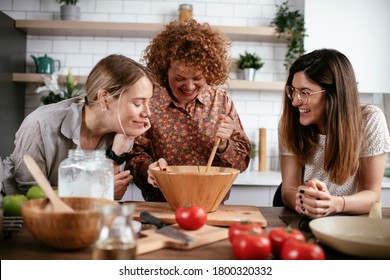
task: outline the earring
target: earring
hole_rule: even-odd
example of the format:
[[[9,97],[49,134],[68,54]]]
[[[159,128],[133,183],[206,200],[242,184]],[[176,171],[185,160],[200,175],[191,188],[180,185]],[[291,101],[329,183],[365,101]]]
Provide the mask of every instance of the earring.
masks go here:
[[[107,109],[107,107],[102,107],[101,110],[103,112],[105,112]]]
[[[166,75],[162,80],[162,82],[163,86],[168,87],[168,79]]]

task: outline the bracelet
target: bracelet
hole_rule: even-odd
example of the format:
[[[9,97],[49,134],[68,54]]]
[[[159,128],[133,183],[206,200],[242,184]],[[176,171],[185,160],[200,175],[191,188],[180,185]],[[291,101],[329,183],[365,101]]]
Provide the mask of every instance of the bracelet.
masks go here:
[[[116,155],[115,152],[112,151],[112,145],[106,149],[106,157],[112,160],[119,165],[123,164],[126,161],[130,159],[130,154],[128,153],[124,153],[121,155]]]
[[[345,199],[342,195],[341,197],[343,200],[343,207],[340,213],[343,213],[345,208]]]

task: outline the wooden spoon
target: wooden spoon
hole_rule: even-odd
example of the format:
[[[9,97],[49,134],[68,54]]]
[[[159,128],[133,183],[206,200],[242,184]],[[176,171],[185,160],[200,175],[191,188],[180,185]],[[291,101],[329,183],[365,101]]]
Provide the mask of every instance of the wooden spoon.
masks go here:
[[[215,156],[215,154],[221,139],[218,137],[215,142],[211,153],[208,161],[206,169],[206,173],[209,172],[211,165]]]
[[[34,178],[41,187],[50,201],[53,207],[53,211],[60,212],[74,212],[74,209],[73,209],[62,201],[55,193],[46,177],[44,175],[37,164],[33,158],[26,154],[23,158],[26,165],[29,170],[33,176]]]

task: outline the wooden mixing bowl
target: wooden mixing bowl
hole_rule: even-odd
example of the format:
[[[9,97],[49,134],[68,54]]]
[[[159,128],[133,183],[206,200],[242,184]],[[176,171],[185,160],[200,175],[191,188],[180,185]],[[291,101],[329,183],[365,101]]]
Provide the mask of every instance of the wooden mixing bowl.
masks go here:
[[[193,204],[202,206],[208,212],[213,212],[217,209],[230,189],[234,181],[240,172],[237,169],[221,167],[211,167],[209,172],[206,174],[206,166],[168,166],[166,171],[162,171],[157,167],[150,170],[160,186],[160,189],[172,210],[176,210],[179,206]]]
[[[24,223],[27,228],[35,238],[54,248],[59,249],[71,250],[85,248],[89,246],[95,242],[100,232],[98,225],[101,216],[95,206],[107,204],[117,204],[117,202],[100,198],[74,197],[62,197],[61,199],[76,211],[73,213],[63,213],[55,212],[44,208],[51,202],[46,198],[29,200],[22,204],[21,211]]]

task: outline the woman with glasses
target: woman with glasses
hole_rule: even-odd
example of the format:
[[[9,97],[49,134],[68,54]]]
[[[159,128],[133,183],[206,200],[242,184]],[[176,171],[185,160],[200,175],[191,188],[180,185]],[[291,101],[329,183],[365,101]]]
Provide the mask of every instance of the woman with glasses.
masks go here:
[[[285,205],[304,215],[314,218],[338,214],[361,214],[368,213],[372,202],[380,200],[381,188],[386,159],[386,153],[390,151],[390,138],[384,114],[378,107],[371,105],[360,105],[357,84],[352,66],[347,57],[336,50],[328,49],[320,49],[304,55],[297,59],[291,67],[286,84],[283,110],[279,124],[279,150],[281,158],[282,188],[282,198]]]
[[[58,168],[61,162],[67,158],[69,149],[80,148],[86,150],[105,149],[107,157],[113,160],[115,177],[114,188],[114,199],[121,199],[133,177],[128,170],[121,172],[120,167],[128,157],[128,153],[133,145],[134,138],[150,128],[149,118],[151,113],[148,104],[152,96],[154,88],[154,78],[145,67],[129,58],[121,55],[111,55],[98,62],[89,75],[86,82],[86,96],[72,98],[57,103],[39,107],[24,120],[16,135],[14,152],[4,160],[4,191],[7,195],[19,193],[26,194],[29,188],[36,183],[23,161],[23,156],[27,154],[33,157],[53,187],[58,185]]]

